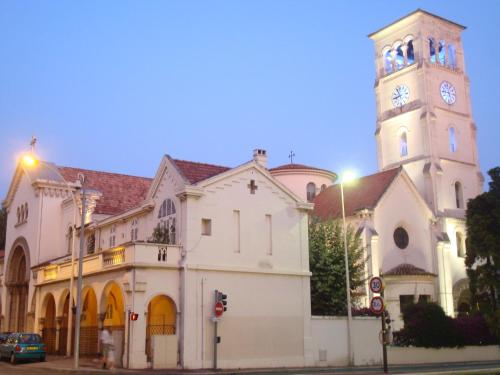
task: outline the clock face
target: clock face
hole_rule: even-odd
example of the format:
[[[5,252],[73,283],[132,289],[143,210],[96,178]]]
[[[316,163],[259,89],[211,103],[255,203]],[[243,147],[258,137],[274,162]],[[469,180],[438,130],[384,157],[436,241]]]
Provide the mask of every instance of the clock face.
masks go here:
[[[410,93],[408,87],[405,85],[398,85],[394,90],[392,94],[392,102],[394,107],[400,107],[407,103],[409,100]]]
[[[453,104],[456,100],[456,91],[453,85],[447,81],[443,81],[441,84],[440,88],[440,92],[443,100],[448,104]]]

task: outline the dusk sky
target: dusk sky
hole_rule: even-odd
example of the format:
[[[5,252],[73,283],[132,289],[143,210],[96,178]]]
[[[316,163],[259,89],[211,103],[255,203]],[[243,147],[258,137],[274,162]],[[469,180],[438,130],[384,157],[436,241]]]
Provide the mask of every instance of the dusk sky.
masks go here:
[[[28,150],[31,135],[38,137],[37,153],[40,158],[61,165],[153,177],[163,154],[177,158],[235,167],[251,159],[253,148],[266,148],[270,167],[287,163],[290,150],[295,152],[294,162],[339,171],[352,166],[364,174],[377,172],[375,139],[374,48],[368,34],[419,8],[467,26],[462,35],[467,70],[471,83],[473,116],[478,127],[479,156],[483,173],[500,163],[500,138],[499,71],[500,1],[276,1],[12,1],[0,0],[0,201],[5,197],[19,154]]]

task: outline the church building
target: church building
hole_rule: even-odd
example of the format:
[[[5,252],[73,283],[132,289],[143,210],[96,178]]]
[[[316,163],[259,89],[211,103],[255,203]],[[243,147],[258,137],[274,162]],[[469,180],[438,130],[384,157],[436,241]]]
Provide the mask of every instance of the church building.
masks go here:
[[[468,310],[468,282],[465,270],[465,212],[467,201],[481,193],[484,180],[480,171],[476,141],[476,125],[472,117],[469,79],[466,73],[461,33],[466,27],[419,9],[414,12],[369,35],[375,45],[375,77],[376,119],[375,137],[377,145],[379,172],[359,179],[351,186],[345,185],[346,218],[361,234],[367,257],[366,277],[382,275],[386,283],[385,300],[396,330],[402,327],[400,316],[402,308],[408,303],[425,300],[438,301],[448,315],[452,316]],[[340,217],[340,188],[337,184],[327,189],[315,199],[314,215],[324,219]],[[369,289],[365,287],[363,303],[367,304],[371,296]]]

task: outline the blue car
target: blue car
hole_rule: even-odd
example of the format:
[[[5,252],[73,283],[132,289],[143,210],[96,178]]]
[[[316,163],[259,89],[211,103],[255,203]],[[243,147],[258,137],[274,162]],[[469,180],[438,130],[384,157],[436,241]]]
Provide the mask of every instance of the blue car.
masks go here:
[[[45,361],[46,355],[46,346],[42,341],[40,335],[32,333],[13,333],[8,336],[6,341],[0,345],[0,359],[4,358],[8,358],[11,363],[14,364],[18,362],[18,360],[25,359],[36,359],[40,361]]]

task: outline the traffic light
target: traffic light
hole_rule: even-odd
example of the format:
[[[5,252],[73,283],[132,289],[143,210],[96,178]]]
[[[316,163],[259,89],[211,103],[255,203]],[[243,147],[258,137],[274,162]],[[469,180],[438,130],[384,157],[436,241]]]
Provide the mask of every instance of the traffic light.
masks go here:
[[[130,315],[130,320],[133,321],[137,321],[139,316],[139,314],[137,313],[132,312]]]
[[[391,325],[391,321],[390,316],[388,311],[386,309],[384,316],[386,326],[386,330],[389,331],[391,328],[390,323]]]
[[[223,292],[218,291],[217,294],[217,298],[216,302],[221,302],[223,306],[224,310],[224,312],[227,311],[227,294],[221,293]]]

